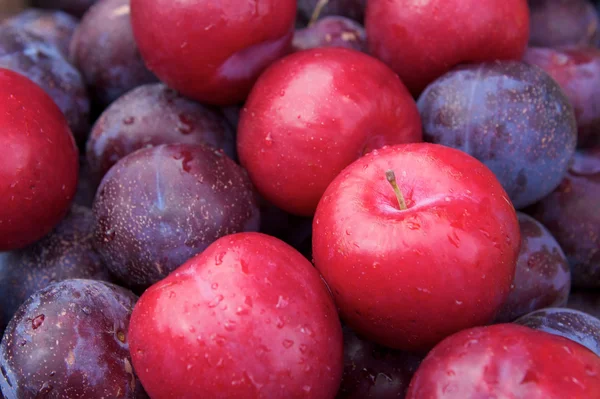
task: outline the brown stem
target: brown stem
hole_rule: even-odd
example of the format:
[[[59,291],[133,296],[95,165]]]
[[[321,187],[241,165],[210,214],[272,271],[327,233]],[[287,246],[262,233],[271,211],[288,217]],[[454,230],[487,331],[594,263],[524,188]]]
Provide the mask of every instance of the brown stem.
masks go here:
[[[313,25],[318,19],[324,7],[328,4],[329,0],[319,0],[315,7],[315,8],[308,24],[309,27]]]
[[[406,210],[407,208],[404,197],[397,184],[395,174],[392,170],[388,170],[387,172],[386,170],[386,178],[391,185],[395,193],[396,197],[398,201],[400,210]]]

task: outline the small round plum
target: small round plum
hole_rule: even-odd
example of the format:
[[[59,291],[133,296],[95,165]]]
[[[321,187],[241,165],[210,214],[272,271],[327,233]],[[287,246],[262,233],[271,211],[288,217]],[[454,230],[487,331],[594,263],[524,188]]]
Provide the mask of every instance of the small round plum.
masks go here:
[[[348,327],[344,327],[344,371],[341,386],[335,399],[402,399],[405,395],[412,377],[424,356],[396,351],[375,344],[358,336]]]
[[[32,295],[18,310],[6,329],[0,348],[0,388],[4,397],[11,399],[56,398],[110,398],[139,399],[147,397],[134,372],[129,351],[128,335],[129,319],[137,298],[134,294],[125,289],[109,283],[82,279],[71,279],[52,284]]]
[[[64,115],[49,96],[36,84],[22,75],[0,67],[0,102],[2,109],[0,116],[0,146],[2,153],[0,160],[0,252],[24,247],[40,239],[52,230],[67,213],[75,194],[78,177],[78,151]]]
[[[549,231],[540,223],[526,214],[517,212],[521,233],[521,246],[514,279],[510,293],[500,312],[495,319],[496,323],[509,322],[521,316],[538,309],[553,306],[562,306],[566,304],[569,295],[571,278],[568,260],[559,245]]]
[[[153,399],[206,397],[213,398],[333,399],[338,389],[343,367],[343,344],[341,325],[332,299],[319,274],[302,255],[278,239],[259,233],[240,233],[220,238],[199,255],[191,259],[166,278],[148,289],[141,297],[132,314],[129,334],[133,363],[146,390]]]
[[[97,0],[31,0],[32,6],[45,9],[55,9],[62,10],[77,17],[82,17],[84,14]]]
[[[223,0],[219,1],[191,0],[183,1],[161,0],[131,0],[131,18],[135,39],[147,66],[162,81],[186,96],[206,104],[221,105],[232,105],[244,101],[257,78],[266,67],[289,51],[294,29],[296,10],[296,0]]]
[[[130,0],[102,0],[92,6],[85,14],[74,35],[70,45],[69,57],[71,61],[81,72],[90,90],[90,94],[100,106],[106,106],[131,89],[143,84],[156,81],[156,77],[147,69],[142,59],[133,36],[130,19]]]
[[[258,230],[260,217],[256,197],[251,183],[243,169],[220,151],[203,145],[169,144],[138,150],[121,159],[105,176],[98,189],[93,207],[95,222],[94,230],[96,247],[110,271],[126,285],[136,289],[145,288],[162,279],[193,256],[203,251],[207,246],[220,237],[237,232]]]
[[[358,51],[367,52],[366,43],[366,34],[363,26],[356,22],[348,18],[336,16],[322,18],[312,25],[305,28],[296,30],[292,43],[294,51],[299,51],[313,48],[332,47],[343,47],[353,49]]]
[[[517,209],[533,204],[552,192],[560,183],[565,175],[576,148],[577,130],[573,108],[557,83],[541,69],[516,61],[500,61],[496,62],[459,66],[438,79],[425,90],[417,102],[422,119],[425,140],[459,149],[468,153],[481,161],[495,173]]]
[[[530,47],[526,52],[523,60],[531,65],[535,65],[545,70],[561,87],[574,108],[578,129],[578,147],[584,147],[600,144],[600,50],[596,48],[576,48],[560,49],[536,48]]]
[[[48,10],[29,8],[14,16],[4,21],[3,24],[8,24],[23,30],[45,42],[53,45],[57,47],[63,56],[68,57],[69,45],[75,30],[79,22],[76,18],[64,12],[57,10]]]
[[[262,75],[254,87],[243,109],[237,135],[238,156],[261,195],[273,204],[290,213],[302,216],[312,216],[323,193],[329,184],[347,165],[372,150],[388,145],[422,141],[421,121],[414,101],[396,74],[378,60],[363,53],[348,49],[331,47],[301,51],[284,58],[273,65]]]
[[[529,35],[529,12],[526,0],[388,0],[368,2],[365,20],[368,44],[370,53],[384,61],[398,74],[414,96],[418,96],[427,85],[457,65],[498,60],[520,60],[525,50]]]
[[[567,338],[584,346],[600,356],[600,320],[593,316],[583,312],[571,309],[563,308],[545,308],[530,313],[516,320],[514,323],[538,330],[557,335]]]
[[[298,18],[305,24],[309,22],[313,16],[315,10],[320,3],[324,4],[324,6],[319,13],[320,16],[340,16],[352,19],[360,23],[363,22],[367,0],[325,0],[297,0]]]
[[[92,225],[93,217],[90,209],[74,205],[67,216],[56,227],[52,232],[39,241],[23,249],[7,252],[0,259],[0,318],[0,332],[4,329],[18,308],[30,295],[52,283],[68,279],[88,279],[110,281],[110,275],[92,246]]]
[[[529,0],[530,14],[530,30],[529,45],[536,47],[560,48],[566,46],[576,46],[583,47],[600,45],[600,19],[594,6],[589,0]]]
[[[514,324],[499,324],[492,326],[475,328],[463,331],[449,337],[436,346],[426,357],[412,379],[406,399],[480,398],[576,399],[600,398],[600,358],[588,349],[568,339]]]
[[[93,179],[97,183],[118,160],[139,149],[161,144],[207,144],[217,149],[222,149],[226,155],[233,159],[235,158],[235,140],[233,130],[223,116],[217,112],[182,96],[162,83],[155,83],[137,87],[112,103],[102,114],[93,127],[87,143],[87,159]]]
[[[531,215],[545,226],[557,240],[566,255],[570,265],[573,286],[579,287],[600,288],[600,214],[598,210],[598,198],[600,198],[600,148],[577,152],[566,176],[557,189],[527,211]]]

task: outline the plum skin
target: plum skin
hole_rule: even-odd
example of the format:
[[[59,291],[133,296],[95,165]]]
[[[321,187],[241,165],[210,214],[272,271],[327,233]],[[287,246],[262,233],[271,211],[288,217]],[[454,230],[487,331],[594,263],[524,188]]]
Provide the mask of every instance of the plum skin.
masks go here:
[[[52,284],[32,295],[19,309],[7,327],[0,348],[0,389],[8,399],[49,397],[58,398],[118,398],[141,399],[147,397],[133,370],[129,351],[128,336],[129,319],[137,297],[128,290],[109,283],[82,279],[71,279]]]
[[[216,149],[201,145],[177,144],[165,144],[138,150],[122,159],[106,174],[97,191],[93,206],[94,218],[94,245],[111,272],[126,285],[135,289],[142,289],[162,279],[190,258],[203,250],[220,236],[243,231],[254,231],[259,230],[260,218],[257,201],[251,182],[241,167]]]
[[[302,255],[278,239],[259,233],[239,233],[218,239],[201,254],[191,259],[166,278],[150,288],[142,295],[133,312],[129,332],[133,364],[152,399],[173,398],[196,398],[200,392],[207,397],[248,398],[302,398],[329,399],[334,397],[339,386],[343,364],[342,330],[332,298],[318,273]]]
[[[356,22],[347,18],[336,16],[322,18],[312,25],[305,28],[296,30],[292,43],[294,51],[300,51],[312,48],[329,47],[344,47],[367,53],[366,42],[366,34],[363,26]]]
[[[78,151],[64,116],[51,98],[35,83],[23,76],[12,71],[0,68],[0,101],[3,105],[3,111],[0,115],[0,146],[4,154],[0,161],[0,251],[4,251],[21,248],[38,240],[52,230],[67,213],[75,194],[78,176]]]
[[[453,147],[468,153],[481,161],[493,171],[502,184],[516,208],[521,209],[540,200],[549,194],[558,186],[565,175],[576,148],[577,136],[575,116],[572,106],[557,83],[540,69],[515,60],[459,66],[433,82],[421,95],[417,103],[422,118],[425,141]]]

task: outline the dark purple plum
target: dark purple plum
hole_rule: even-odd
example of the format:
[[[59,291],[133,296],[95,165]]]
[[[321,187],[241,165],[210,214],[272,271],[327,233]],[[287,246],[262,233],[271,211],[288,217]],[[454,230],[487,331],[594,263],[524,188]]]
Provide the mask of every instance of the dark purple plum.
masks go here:
[[[346,326],[342,329],[344,333],[344,368],[341,386],[336,399],[403,399],[405,395],[412,377],[424,356],[416,355],[393,350],[377,345],[358,336]]]
[[[367,52],[366,35],[364,27],[352,19],[336,16],[330,16],[317,21],[312,25],[305,28],[296,30],[293,38],[292,45],[294,50],[298,51],[315,48],[328,47],[343,47],[353,49],[358,51]]]
[[[312,16],[314,11],[319,3],[325,4],[318,15],[323,16],[327,16],[334,15],[347,17],[359,22],[363,23],[367,0],[298,0],[298,19],[304,22],[305,24],[309,22]]]
[[[3,24],[8,24],[18,29],[21,29],[45,42],[56,46],[63,56],[67,57],[72,36],[79,22],[75,17],[64,12],[56,10],[52,10],[34,9],[30,8],[4,21]]]
[[[16,310],[30,295],[54,282],[76,278],[110,281],[111,277],[93,247],[93,218],[91,209],[74,205],[63,221],[49,234],[39,241],[23,249],[5,253],[0,260],[0,327],[0,332],[4,329]]]
[[[570,101],[574,108],[578,129],[578,147],[595,146],[600,143],[600,49],[588,47],[586,48],[552,49],[546,48],[529,48],[525,54],[524,61],[530,64],[535,65],[545,70],[553,79],[557,81]]]
[[[599,210],[600,186],[600,148],[578,152],[566,176],[557,189],[537,204],[526,211],[547,227],[558,242],[565,253],[570,264],[573,286],[583,288],[600,288],[600,214]]]
[[[521,246],[516,268],[515,277],[507,300],[496,318],[497,323],[509,322],[521,316],[538,309],[554,306],[564,306],[567,302],[571,281],[569,265],[565,255],[557,242],[543,225],[528,215],[518,212],[518,216],[521,234]]]
[[[589,314],[597,318],[600,318],[600,292],[593,290],[575,290],[570,293],[568,302],[565,307],[581,311]]]
[[[564,308],[545,308],[530,313],[516,320],[515,323],[535,329],[567,338],[584,346],[600,356],[600,320],[589,314],[576,310]]]
[[[575,152],[577,132],[573,108],[557,83],[547,74],[540,69],[518,61],[500,61],[457,67],[430,84],[418,100],[418,107],[422,118],[425,140],[431,142],[453,147],[468,153],[481,161],[493,171],[507,192],[515,207],[519,209],[535,203],[550,193],[559,185]]]
[[[90,104],[84,82],[78,70],[65,59],[55,46],[44,43],[34,36],[22,30],[9,25],[3,25],[0,29],[0,67],[10,69],[27,77],[33,81],[49,94],[64,114],[75,138],[80,145],[85,141],[89,128],[89,120]]]
[[[0,388],[6,399],[74,398],[147,398],[133,370],[129,351],[128,336],[129,319],[137,298],[134,294],[125,289],[109,283],[82,279],[72,279],[54,283],[35,293],[21,305],[5,331],[0,348]]]
[[[61,10],[73,15],[77,17],[81,17],[97,0],[31,0],[31,5],[35,7],[46,9],[52,9]]]
[[[79,68],[90,90],[90,94],[99,106],[106,106],[131,89],[146,83],[153,82],[157,80],[153,74],[147,69],[139,53],[131,28],[129,0],[103,0],[92,6],[82,19],[73,37],[70,48],[69,57],[72,63]]]
[[[217,149],[221,149],[231,158],[235,158],[235,140],[233,130],[223,116],[218,112],[184,97],[161,83],[141,85],[118,99],[107,108],[93,126],[87,145],[87,158],[93,180],[97,185],[102,177],[117,161],[135,150],[154,145],[182,143],[187,144],[207,144]]]
[[[98,189],[93,207],[95,219],[95,245],[110,271],[130,287],[140,289],[157,282],[219,238],[232,233],[258,230],[260,218],[256,194],[245,170],[220,151],[203,145],[177,144],[167,144],[139,150],[125,157],[115,164],[104,177]]]
[[[600,21],[595,8],[589,0],[529,0],[530,14],[530,34],[529,45],[534,46],[555,48],[572,45],[585,46],[596,46],[600,40]]]

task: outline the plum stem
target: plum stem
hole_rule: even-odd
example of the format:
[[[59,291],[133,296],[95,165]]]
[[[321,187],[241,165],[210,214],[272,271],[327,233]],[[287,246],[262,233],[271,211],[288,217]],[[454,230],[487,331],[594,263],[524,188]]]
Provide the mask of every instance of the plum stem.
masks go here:
[[[386,170],[386,178],[387,180],[391,185],[395,193],[396,197],[398,201],[400,210],[406,210],[407,208],[404,197],[398,186],[396,179],[395,174],[392,170],[388,170],[387,172]]]
[[[315,7],[315,8],[311,16],[310,20],[308,24],[309,27],[313,25],[318,19],[324,7],[328,4],[329,0],[319,0]]]

